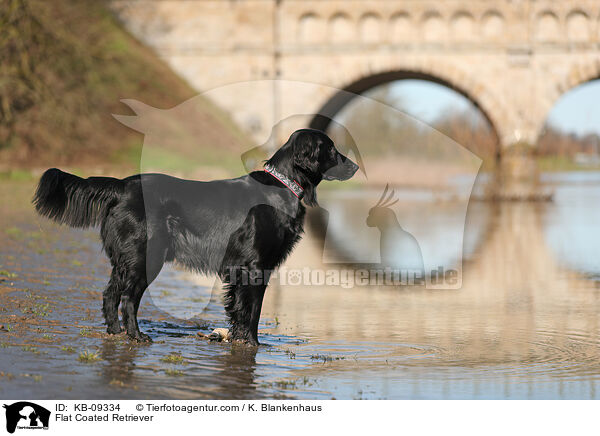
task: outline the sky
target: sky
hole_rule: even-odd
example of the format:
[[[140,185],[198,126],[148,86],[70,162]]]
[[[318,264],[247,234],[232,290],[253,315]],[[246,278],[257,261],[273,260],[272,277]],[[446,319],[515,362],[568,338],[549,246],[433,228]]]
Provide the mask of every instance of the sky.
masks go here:
[[[563,95],[555,105],[549,116],[549,121],[556,126],[567,132],[574,132],[578,134],[596,133],[600,134],[600,80],[596,80],[582,85],[575,88]]]
[[[411,115],[427,123],[431,123],[441,112],[451,109],[461,111],[473,106],[465,97],[450,89],[434,83],[420,80],[403,80],[391,83],[391,94],[402,102],[402,106],[410,108],[407,112]],[[548,120],[564,132],[582,135],[589,133],[600,133],[600,79],[585,84],[575,88],[564,95],[558,100],[549,115]]]
[[[444,86],[431,82],[420,80],[402,80],[393,82],[390,86],[390,92],[393,98],[398,99],[402,110],[415,117],[427,123],[433,122],[442,112],[450,109],[462,111],[472,106],[469,100],[460,94]]]

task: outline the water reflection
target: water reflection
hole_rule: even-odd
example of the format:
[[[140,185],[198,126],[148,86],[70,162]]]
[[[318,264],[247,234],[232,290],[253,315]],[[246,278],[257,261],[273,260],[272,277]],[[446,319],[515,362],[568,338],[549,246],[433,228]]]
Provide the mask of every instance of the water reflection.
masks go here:
[[[20,272],[18,285],[54,303],[48,317],[30,318],[25,327],[2,333],[6,346],[0,354],[0,370],[16,374],[12,380],[3,379],[1,389],[6,398],[24,395],[36,398],[177,398],[181,399],[294,397],[311,398],[600,398],[600,292],[597,250],[600,189],[600,173],[546,175],[543,181],[555,188],[555,203],[510,203],[470,202],[465,226],[451,198],[435,199],[433,194],[395,190],[400,201],[393,208],[399,223],[416,238],[423,252],[448,265],[455,264],[455,252],[448,248],[454,231],[464,229],[463,287],[453,290],[433,290],[415,286],[356,286],[352,287],[292,285],[274,279],[266,294],[259,330],[262,346],[257,349],[204,341],[195,335],[227,324],[218,293],[192,282],[177,269],[165,269],[142,302],[140,318],[143,330],[155,339],[152,345],[136,345],[122,337],[106,337],[99,307],[109,265],[98,255],[99,239],[71,229],[51,229],[61,237],[47,243],[48,255],[16,256],[11,267]],[[314,210],[329,227],[320,234],[311,228],[284,266],[289,269],[338,267],[322,256],[325,236],[352,234],[355,238],[341,238],[348,257],[370,240],[369,231],[375,231],[374,248],[379,249],[378,229],[366,227],[365,219],[383,191],[379,189],[346,192],[320,197],[327,209]],[[25,315],[16,303],[27,296],[23,289],[10,290],[4,313],[12,323]],[[84,265],[71,266],[72,252],[57,256],[54,250],[71,240],[77,242],[77,252]],[[97,362],[80,362],[77,355],[85,349],[100,356]],[[22,350],[25,344],[35,344],[40,354]],[[43,374],[42,383],[20,374]],[[172,353],[181,355],[181,361],[164,361]],[[355,224],[367,233],[351,232]],[[43,273],[50,284],[39,285]],[[41,330],[52,339],[40,340]]]
[[[395,398],[596,398],[596,383],[600,375],[600,333],[598,319],[600,300],[597,283],[582,273],[599,273],[595,258],[578,263],[581,253],[592,254],[598,240],[595,225],[600,203],[595,200],[600,192],[598,175],[576,176],[587,188],[570,189],[569,183],[561,185],[554,204],[534,203],[476,203],[470,205],[467,218],[465,243],[470,244],[464,264],[462,289],[454,291],[432,291],[419,288],[355,288],[347,290],[331,287],[282,287],[276,307],[266,304],[267,313],[277,313],[294,335],[312,338],[303,348],[328,350],[333,340],[350,344],[367,343],[371,346],[358,352],[358,364],[344,360],[332,365],[322,382],[336,395],[351,396],[356,386],[374,385],[372,398],[384,392]],[[337,225],[347,234],[355,221],[352,202],[347,214],[337,210]],[[432,239],[438,231],[447,231],[451,219],[438,210],[440,226],[428,235]],[[306,258],[318,258],[317,253],[300,254],[293,260],[299,264]],[[317,377],[323,369],[314,367],[299,372]],[[430,351],[422,355],[405,352],[412,346]],[[556,248],[557,233],[566,242],[572,234],[579,235]],[[420,244],[427,246],[427,232],[421,232]],[[385,364],[377,363],[376,356],[385,356]],[[582,224],[585,230],[568,231]],[[553,179],[552,183],[562,183],[565,179]],[[445,263],[454,260],[446,254]],[[353,386],[349,379],[360,380]],[[340,200],[339,210],[346,208]]]
[[[100,357],[108,363],[102,366],[101,375],[106,384],[115,384],[122,385],[134,383],[134,375],[135,363],[138,353],[138,347],[131,347],[130,344],[111,338],[103,341],[100,350]]]
[[[551,249],[561,264],[573,269],[590,275],[595,278],[600,278],[600,257],[598,253],[597,243],[600,239],[600,173],[590,172],[560,173],[544,175],[543,180],[554,188],[556,201],[549,209],[544,218],[544,228],[545,236]]]
[[[223,393],[223,397],[227,398],[231,393],[235,392],[238,398],[251,398],[256,396],[257,384],[255,383],[256,375],[256,360],[257,348],[244,346],[239,344],[232,344],[229,352],[224,353],[217,358],[218,363],[222,369],[221,385],[220,389]]]

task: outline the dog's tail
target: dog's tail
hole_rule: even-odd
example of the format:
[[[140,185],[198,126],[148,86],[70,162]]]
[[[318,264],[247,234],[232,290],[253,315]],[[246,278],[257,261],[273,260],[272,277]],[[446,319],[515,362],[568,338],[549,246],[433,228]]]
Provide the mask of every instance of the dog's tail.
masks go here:
[[[33,201],[36,210],[39,214],[62,224],[66,224],[70,226],[83,228],[96,225],[100,223],[108,211],[119,199],[124,189],[124,182],[118,179],[106,177],[92,177],[85,179],[54,168],[47,170],[42,176],[38,185]]]

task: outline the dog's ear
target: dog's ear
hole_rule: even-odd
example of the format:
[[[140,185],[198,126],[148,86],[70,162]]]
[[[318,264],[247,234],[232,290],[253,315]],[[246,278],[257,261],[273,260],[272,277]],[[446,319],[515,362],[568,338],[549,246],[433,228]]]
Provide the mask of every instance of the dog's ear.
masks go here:
[[[294,134],[288,140],[288,141],[281,146],[270,159],[268,159],[265,163],[273,166],[285,174],[291,174],[294,169]]]
[[[319,153],[319,147],[315,140],[309,132],[295,131],[288,140],[266,163],[274,166],[280,171],[296,180],[304,190],[304,195],[303,199],[306,204],[310,206],[317,206],[317,202],[315,185],[321,180],[312,180],[317,174],[320,178],[318,157]]]
[[[315,186],[311,184],[307,184],[304,188],[304,194],[303,199],[306,204],[313,207],[318,206],[316,190]]]
[[[292,145],[294,166],[313,176],[317,174],[320,178],[319,169],[319,161],[320,147],[315,135],[309,132],[297,132],[290,138]],[[318,206],[316,188],[311,179],[311,183],[307,183],[303,185],[304,193],[303,201],[310,206]]]
[[[297,132],[290,139],[292,142],[294,165],[304,170],[314,173],[318,172],[319,166],[319,153],[320,149],[315,136],[307,132]]]

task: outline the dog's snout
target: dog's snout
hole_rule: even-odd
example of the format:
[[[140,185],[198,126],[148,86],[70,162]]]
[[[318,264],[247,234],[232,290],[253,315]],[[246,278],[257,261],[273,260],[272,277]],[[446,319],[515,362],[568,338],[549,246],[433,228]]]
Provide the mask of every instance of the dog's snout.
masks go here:
[[[338,157],[338,165],[342,165],[346,167],[354,169],[354,171],[358,171],[359,166],[346,156],[339,154]]]
[[[347,165],[349,166],[352,173],[354,175],[359,168],[359,166],[351,160],[347,158],[346,157],[347,161]]]
[[[358,170],[359,166],[350,159],[342,154],[338,154],[337,164],[332,170],[326,179],[333,180],[341,180],[341,181],[350,179],[356,172]]]
[[[344,169],[347,174],[347,178],[351,178],[357,171],[360,168],[357,164],[347,157],[343,156],[343,165]]]

